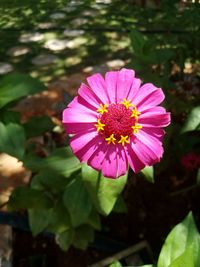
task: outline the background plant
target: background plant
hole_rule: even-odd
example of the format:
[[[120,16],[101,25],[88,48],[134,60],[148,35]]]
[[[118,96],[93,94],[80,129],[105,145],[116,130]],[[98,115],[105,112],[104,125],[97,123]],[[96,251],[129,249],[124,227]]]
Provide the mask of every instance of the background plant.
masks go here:
[[[193,267],[191,266],[197,267],[199,263],[200,251],[200,235],[196,226],[194,220],[192,213],[189,213],[185,219],[180,223],[173,228],[167,237],[162,248],[156,265],[144,265],[139,267],[172,267],[187,266]],[[110,267],[122,267],[121,263],[117,261],[110,265]],[[134,267],[136,266],[131,266]]]

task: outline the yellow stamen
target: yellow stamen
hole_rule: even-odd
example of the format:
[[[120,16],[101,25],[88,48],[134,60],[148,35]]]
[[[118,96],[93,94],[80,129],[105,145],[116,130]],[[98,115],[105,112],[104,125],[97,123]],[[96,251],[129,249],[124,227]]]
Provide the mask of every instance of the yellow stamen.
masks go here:
[[[138,118],[138,115],[142,114],[136,110],[138,109],[135,107],[132,109],[132,113],[131,117],[135,117],[137,121]]]
[[[108,144],[113,143],[111,144],[115,144],[116,138],[115,139],[114,134],[111,134],[110,137],[104,139],[106,140]]]
[[[131,100],[126,100],[126,99],[125,97],[122,103],[127,109],[131,106],[135,106],[132,104],[131,102],[130,104]]]
[[[123,147],[125,144],[125,143],[129,143],[129,138],[128,140],[129,136],[125,136],[121,135],[121,137],[120,141],[117,142],[122,144]]]
[[[138,133],[139,129],[143,128],[142,127],[142,125],[135,123],[136,124],[132,126],[133,132],[134,134]]]
[[[105,105],[101,104],[100,103],[100,107],[101,108],[97,109],[97,112],[103,115],[105,112],[108,112],[107,108],[108,106],[108,104],[103,104]]]
[[[97,131],[99,132],[100,130],[104,130],[105,124],[101,123],[100,119],[98,119],[97,124],[94,125],[97,127]]]

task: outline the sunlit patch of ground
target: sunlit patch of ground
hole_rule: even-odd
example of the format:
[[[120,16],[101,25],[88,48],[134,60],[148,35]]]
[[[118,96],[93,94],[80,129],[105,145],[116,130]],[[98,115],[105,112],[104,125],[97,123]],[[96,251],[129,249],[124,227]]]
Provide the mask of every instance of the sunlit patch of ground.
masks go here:
[[[37,32],[32,32],[30,33],[22,33],[24,34],[20,35],[19,39],[19,42],[24,43],[33,42],[37,42],[43,40],[44,36],[44,34]]]
[[[64,36],[71,37],[77,37],[84,34],[86,32],[83,30],[77,30],[65,29],[63,33]]]
[[[22,162],[18,161],[19,160],[15,158],[4,153],[1,153],[0,156],[0,202],[1,204],[7,201],[8,201],[9,197],[11,193],[14,188],[28,184],[30,177],[30,171],[26,170],[23,166]]]
[[[22,120],[25,121],[29,118],[33,116],[45,115],[52,116],[56,114],[57,113],[56,104],[57,102],[58,104],[63,102],[63,89],[57,85],[56,87],[51,87],[48,91],[44,91],[40,94],[37,94],[33,96],[30,96],[26,98],[19,102],[15,108],[15,110],[21,113],[22,115]]]
[[[55,51],[60,51],[65,49],[66,47],[67,49],[68,43],[70,41],[66,40],[62,40],[54,39],[50,39],[52,40],[48,40],[45,44],[44,47],[50,50]]]
[[[46,21],[48,22],[42,22],[37,25],[38,29],[46,30],[47,29],[51,29],[55,27],[56,27],[57,24],[54,22],[50,22]]]
[[[6,74],[13,71],[14,69],[12,65],[8,63],[4,62],[0,62],[0,75]]]
[[[8,55],[11,56],[16,57],[24,55],[30,52],[31,50],[29,47],[25,46],[14,46],[16,47],[11,47],[7,52]]]
[[[81,73],[86,66],[92,66],[95,70],[97,66],[101,66],[105,61],[114,60],[124,60],[121,56],[128,58],[129,48],[128,35],[122,33],[118,34],[114,32],[105,31],[102,29],[112,27],[116,20],[115,16],[111,17],[109,15],[110,2],[104,1],[70,1],[66,5],[66,1],[56,1],[52,4],[44,2],[38,10],[39,3],[37,0],[33,6],[25,5],[11,5],[9,9],[5,9],[5,15],[0,23],[0,27],[12,29],[12,35],[5,30],[0,42],[0,51],[2,62],[11,65],[0,65],[0,74],[3,75],[10,72],[15,71],[28,73],[34,77],[38,78],[43,82],[49,82],[55,78],[59,79],[65,74]],[[6,25],[6,17],[13,23]],[[9,55],[9,62],[7,62],[6,55]],[[21,16],[18,16],[19,9]]]
[[[58,20],[63,19],[67,16],[66,15],[65,13],[57,12],[59,13],[54,13],[50,15],[50,18],[53,19]]]
[[[52,54],[40,54],[38,55],[34,58],[33,58],[31,62],[32,62],[32,64],[39,66],[47,65],[55,63],[58,59],[59,58]]]

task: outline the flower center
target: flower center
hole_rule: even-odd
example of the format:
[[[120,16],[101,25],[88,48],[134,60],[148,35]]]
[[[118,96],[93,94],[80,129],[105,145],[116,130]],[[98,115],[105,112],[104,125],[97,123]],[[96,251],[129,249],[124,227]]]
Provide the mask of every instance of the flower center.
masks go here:
[[[104,135],[105,141],[109,144],[115,144],[117,143],[123,146],[130,142],[130,136],[136,134],[142,127],[142,125],[138,124],[138,119],[140,112],[138,112],[134,104],[132,104],[130,100],[123,99],[125,100],[121,103],[114,104],[107,105],[109,104],[101,104],[97,111],[99,115],[97,122],[95,125],[96,128],[99,133]]]
[[[133,132],[132,126],[136,123],[136,119],[135,117],[131,117],[132,113],[132,111],[129,107],[128,110],[123,104],[117,103],[119,104],[111,104],[107,109],[108,112],[103,113],[101,117],[101,123],[105,125],[104,128],[103,132],[106,138],[110,137],[113,134],[116,139],[116,141],[120,141],[121,140],[121,136],[130,136],[134,133]]]

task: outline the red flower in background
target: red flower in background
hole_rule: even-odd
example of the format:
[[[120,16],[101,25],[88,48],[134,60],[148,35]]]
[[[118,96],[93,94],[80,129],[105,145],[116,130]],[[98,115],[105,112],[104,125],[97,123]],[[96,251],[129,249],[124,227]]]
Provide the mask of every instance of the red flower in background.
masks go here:
[[[181,163],[186,170],[189,171],[193,171],[199,168],[200,166],[200,155],[195,154],[197,153],[191,152],[185,155],[181,158]]]

